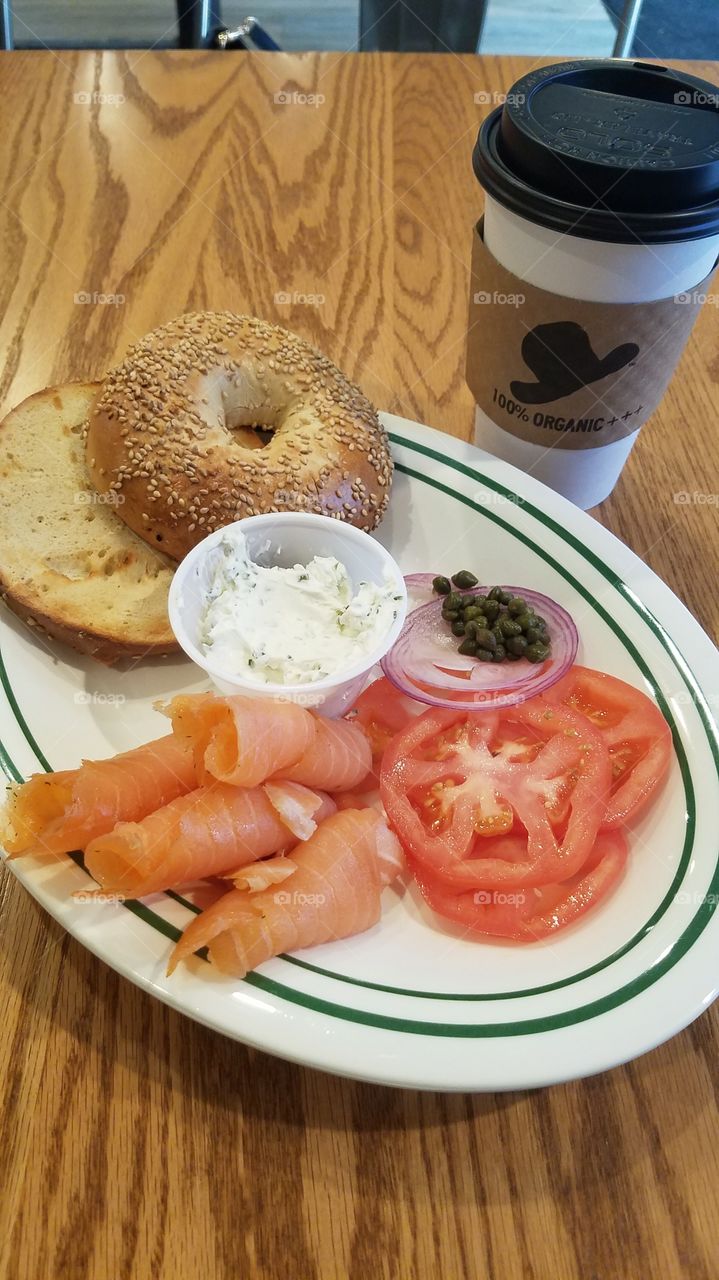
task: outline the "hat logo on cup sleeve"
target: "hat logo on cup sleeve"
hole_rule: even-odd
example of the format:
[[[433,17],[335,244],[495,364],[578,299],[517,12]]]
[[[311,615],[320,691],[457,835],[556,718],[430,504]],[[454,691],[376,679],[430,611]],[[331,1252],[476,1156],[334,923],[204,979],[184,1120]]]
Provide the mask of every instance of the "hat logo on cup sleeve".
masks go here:
[[[523,360],[537,380],[533,382],[511,381],[511,393],[519,402],[527,404],[546,404],[570,395],[581,388],[619,371],[632,362],[639,353],[640,347],[634,343],[624,343],[614,348],[601,359],[595,354],[586,330],[575,321],[560,321],[537,325],[524,336],[521,351]]]

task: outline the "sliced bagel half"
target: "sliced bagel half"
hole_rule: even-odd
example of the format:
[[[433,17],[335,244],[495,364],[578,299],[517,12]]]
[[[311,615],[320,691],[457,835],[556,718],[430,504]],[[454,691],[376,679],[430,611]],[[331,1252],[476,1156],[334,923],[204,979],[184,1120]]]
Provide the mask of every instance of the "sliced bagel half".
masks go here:
[[[174,564],[132,532],[119,517],[108,496],[96,493],[86,472],[84,438],[86,421],[101,383],[73,383],[44,389],[21,402],[0,424],[0,593],[12,610],[27,624],[108,665],[122,658],[165,654],[178,650],[168,621],[167,600]]]

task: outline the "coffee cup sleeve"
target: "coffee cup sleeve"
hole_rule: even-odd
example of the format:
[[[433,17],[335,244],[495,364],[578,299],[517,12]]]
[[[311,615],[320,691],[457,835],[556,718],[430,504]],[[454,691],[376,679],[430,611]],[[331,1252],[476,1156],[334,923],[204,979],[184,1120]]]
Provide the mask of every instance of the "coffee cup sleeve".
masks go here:
[[[577,300],[562,292],[571,290],[571,279],[557,280],[557,294],[540,289],[512,274],[493,257],[484,243],[482,221],[475,228],[472,259],[466,377],[477,404],[498,427],[529,443],[566,449],[593,449],[634,434],[659,404],[685,346],[698,313],[709,292],[712,272],[690,292],[652,302],[612,303]]]

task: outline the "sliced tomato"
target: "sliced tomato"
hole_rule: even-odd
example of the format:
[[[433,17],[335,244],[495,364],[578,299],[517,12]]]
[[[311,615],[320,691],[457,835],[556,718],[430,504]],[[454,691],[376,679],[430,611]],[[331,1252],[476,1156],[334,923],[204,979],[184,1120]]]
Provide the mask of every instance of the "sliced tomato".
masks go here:
[[[579,872],[590,856],[608,802],[611,772],[607,747],[586,717],[566,706],[536,697],[507,711],[475,714],[454,710],[431,709],[416,719],[390,742],[384,754],[380,776],[381,797],[390,822],[414,862],[454,891],[534,886],[565,880]]]
[[[458,892],[450,888],[418,862],[413,865],[414,874],[425,901],[437,914],[461,927],[474,936],[503,937],[526,943],[539,940],[573,923],[610,893],[621,876],[626,862],[628,849],[626,838],[619,830],[600,834],[582,870],[562,883],[551,883],[538,887],[516,888],[512,891],[481,890]]]
[[[402,693],[385,677],[381,677],[366,687],[353,706],[346,714],[346,718],[353,720],[361,726],[369,740],[372,751],[373,767],[364,784],[357,789],[360,793],[377,788],[380,766],[384,751],[389,743],[424,707]]]
[[[666,778],[672,755],[671,731],[659,708],[640,690],[615,677],[580,666],[575,667],[545,695],[549,702],[563,704],[584,716],[601,735],[608,750],[612,768],[611,794],[602,824],[602,830],[611,829],[633,821],[645,811]]]
[[[383,676],[366,687],[347,714],[347,718],[356,719],[364,728],[371,740],[376,740],[382,748],[394,735],[405,727],[423,707],[405,695]]]

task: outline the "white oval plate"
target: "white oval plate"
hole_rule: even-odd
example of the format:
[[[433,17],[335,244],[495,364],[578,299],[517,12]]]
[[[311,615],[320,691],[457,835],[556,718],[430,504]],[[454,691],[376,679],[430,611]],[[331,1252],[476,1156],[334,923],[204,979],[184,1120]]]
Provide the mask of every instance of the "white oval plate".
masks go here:
[[[74,903],[69,894],[92,884],[80,865],[25,859],[9,864],[22,883],[69,932],[117,971],[183,1013],[229,1036],[294,1061],[365,1080],[406,1087],[451,1090],[501,1090],[539,1086],[592,1074],[633,1058],[665,1040],[692,1021],[717,995],[719,864],[715,819],[719,808],[719,744],[712,712],[719,704],[719,654],[680,601],[633,553],[589,517],[528,476],[452,438],[387,414],[397,466],[392,504],[378,536],[408,572],[471,565],[483,578],[525,584],[558,599],[575,617],[581,632],[579,660],[627,680],[656,698],[674,730],[676,753],[669,784],[633,835],[629,869],[612,897],[560,936],[528,947],[467,940],[433,918],[412,887],[386,891],[381,922],[365,935],[275,959],[241,981],[219,978],[197,957],[167,980],[165,970],[171,942],[192,916],[187,899],[170,893],[120,905]],[[130,674],[108,671],[63,649],[44,646],[5,611],[0,625],[0,678],[4,703],[2,766],[10,779],[127,749],[165,731],[151,702],[174,692],[204,687],[200,674],[184,659],[150,663]]]

